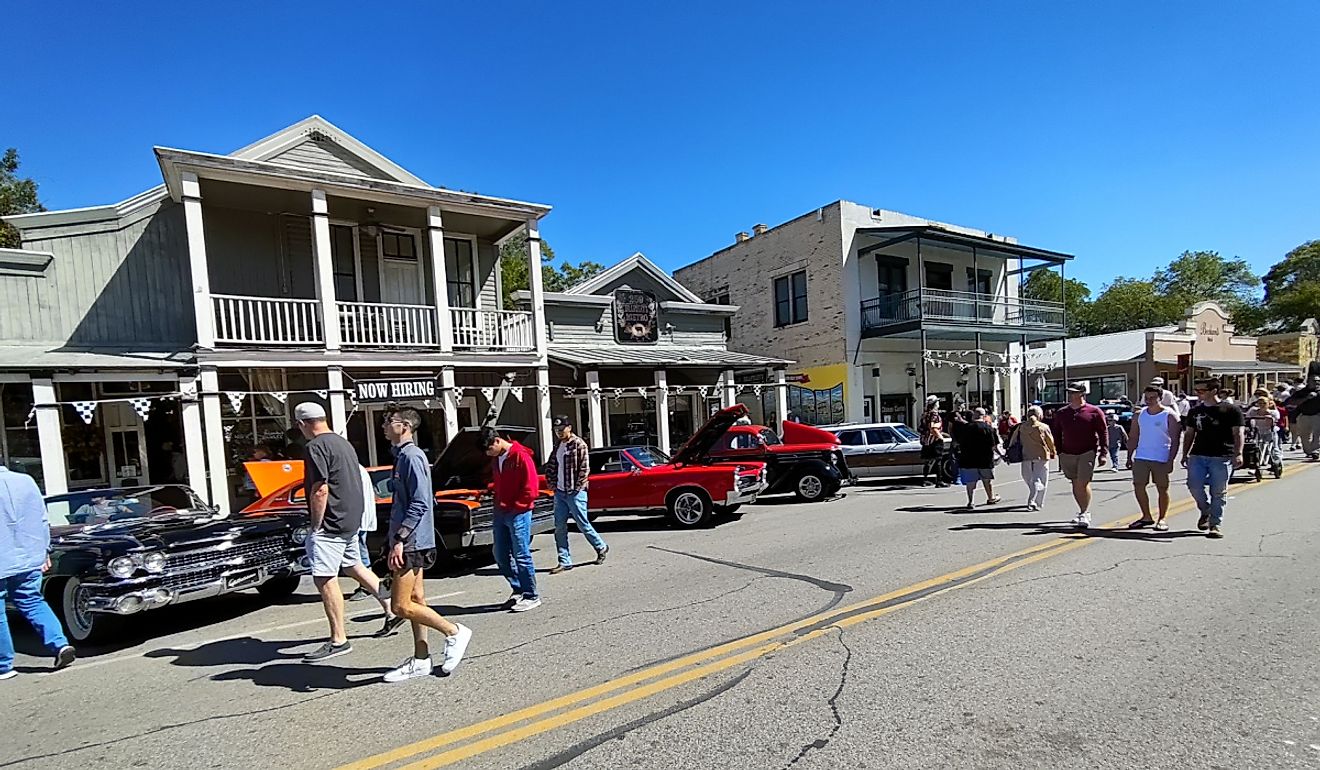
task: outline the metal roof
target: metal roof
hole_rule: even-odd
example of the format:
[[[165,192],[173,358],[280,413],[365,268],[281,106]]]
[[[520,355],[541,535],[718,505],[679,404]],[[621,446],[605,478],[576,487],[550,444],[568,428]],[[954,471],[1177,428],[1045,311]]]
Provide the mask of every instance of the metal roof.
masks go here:
[[[1146,355],[1148,333],[1165,333],[1177,331],[1178,327],[1170,325],[1133,330],[1109,334],[1072,338],[1067,339],[1067,362],[1070,367],[1129,361],[1142,358]],[[1035,368],[1051,365],[1062,367],[1062,341],[1051,341],[1041,348],[1027,350],[1028,367]]]
[[[177,369],[194,365],[194,357],[191,351],[170,352],[148,351],[81,351],[35,346],[0,346],[0,370],[83,369]]]
[[[934,225],[901,225],[897,226],[867,227],[858,228],[856,232],[879,236],[891,236],[889,243],[897,243],[914,237],[951,244],[984,249],[1009,254],[1013,256],[1041,260],[1053,264],[1060,264],[1075,258],[1071,254],[1006,242],[1001,240],[948,230]]]
[[[1267,372],[1282,372],[1299,371],[1304,367],[1299,364],[1294,363],[1252,360],[1207,360],[1197,359],[1193,362],[1197,368],[1204,368],[1216,373],[1238,373],[1262,371]],[[1177,361],[1160,360],[1155,363],[1170,365],[1176,365]]]
[[[618,346],[592,347],[551,347],[547,353],[550,360],[574,366],[592,365],[597,366],[705,366],[712,367],[743,366],[780,366],[793,363],[789,360],[759,356],[716,348],[696,348],[665,346],[630,347]]]

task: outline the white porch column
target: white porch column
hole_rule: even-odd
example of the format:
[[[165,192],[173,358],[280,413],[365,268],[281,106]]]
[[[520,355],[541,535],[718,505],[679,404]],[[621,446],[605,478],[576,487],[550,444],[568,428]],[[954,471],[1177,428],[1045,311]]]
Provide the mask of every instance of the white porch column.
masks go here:
[[[657,391],[655,396],[656,400],[656,419],[659,448],[668,455],[670,451],[670,439],[669,414],[667,394],[667,370],[659,369],[654,372],[654,380]]]
[[[223,428],[217,370],[212,367],[202,367],[200,374],[202,407],[204,427],[207,465],[209,472],[210,502],[224,513],[230,512],[230,498],[227,474],[226,451]]]
[[[332,246],[327,197],[323,190],[312,190],[312,233],[314,263],[316,274],[317,297],[320,301],[324,343],[326,350],[338,350],[340,346],[340,332],[333,276]]]
[[[586,373],[588,414],[589,418],[590,442],[592,448],[599,448],[604,446],[604,437],[599,372],[593,370]]]
[[[786,373],[784,369],[778,369],[775,373],[775,399],[777,418],[781,424],[774,427],[776,431],[782,433],[782,423],[788,420],[788,403],[787,392]]]
[[[434,288],[434,301],[437,323],[438,344],[442,352],[450,352],[453,346],[453,326],[447,290],[447,269],[444,250],[444,236],[441,209],[437,206],[430,206],[427,213],[428,233],[431,256],[431,269]]]
[[[549,458],[554,446],[554,439],[552,428],[551,401],[549,387],[549,367],[538,367],[536,371],[536,382],[537,390],[536,397],[540,454],[539,459],[543,463]]]
[[[332,430],[342,436],[347,436],[347,424],[348,418],[342,368],[337,366],[329,366],[327,370],[327,377],[330,425]],[[369,432],[373,426],[367,426]]]
[[[722,407],[727,408],[736,403],[735,375],[733,370],[725,370],[722,375]]]
[[[178,386],[181,393],[181,415],[184,443],[184,450],[187,466],[187,484],[208,503],[212,501],[212,497],[206,474],[206,459],[202,423],[202,411],[198,395],[198,382],[196,377],[180,375],[178,379]]]
[[[452,441],[459,431],[459,424],[458,420],[459,404],[453,389],[455,385],[455,370],[451,367],[443,367],[440,372],[440,381],[443,407],[444,435],[446,443]]]
[[[543,291],[542,261],[541,244],[537,219],[529,219],[526,226],[527,232],[526,240],[529,264],[529,285],[531,300],[533,329],[537,356],[543,360],[546,353],[548,338],[548,329],[546,318]]]
[[[49,378],[33,378],[31,381],[34,405],[37,411],[36,417],[42,470],[44,491],[46,495],[63,494],[68,491],[68,483],[61,429],[61,415],[54,388],[53,381]]]
[[[196,331],[199,347],[213,348],[215,344],[214,333],[214,318],[209,281],[209,274],[203,223],[199,179],[193,172],[183,172],[181,176],[182,198],[186,227]]]

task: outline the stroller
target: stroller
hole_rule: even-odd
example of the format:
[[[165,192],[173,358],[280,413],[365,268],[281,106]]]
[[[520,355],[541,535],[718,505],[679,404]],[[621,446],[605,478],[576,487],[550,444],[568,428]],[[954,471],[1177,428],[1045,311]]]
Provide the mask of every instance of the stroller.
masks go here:
[[[1282,456],[1273,430],[1267,432],[1248,425],[1243,454],[1243,469],[1253,471],[1256,482],[1262,480],[1264,471],[1268,469],[1276,479],[1281,478],[1283,471]]]

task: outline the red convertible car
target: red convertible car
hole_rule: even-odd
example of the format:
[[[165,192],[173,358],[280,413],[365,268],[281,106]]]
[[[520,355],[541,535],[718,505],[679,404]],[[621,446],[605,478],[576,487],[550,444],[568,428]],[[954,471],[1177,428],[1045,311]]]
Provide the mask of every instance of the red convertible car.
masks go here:
[[[746,410],[736,405],[718,412],[669,458],[655,447],[639,445],[591,449],[588,502],[591,517],[602,513],[655,511],[664,513],[672,525],[681,528],[695,528],[709,525],[715,514],[734,514],[741,505],[752,502],[765,487],[765,464],[760,462],[712,463],[708,455],[710,448]]]
[[[784,422],[782,438],[767,427],[750,424],[734,424],[717,440],[709,452],[711,460],[717,462],[738,462],[757,461],[766,463],[767,487],[765,494],[793,493],[803,502],[826,500],[837,494],[840,488],[853,479],[840,440],[833,433],[800,423]]]

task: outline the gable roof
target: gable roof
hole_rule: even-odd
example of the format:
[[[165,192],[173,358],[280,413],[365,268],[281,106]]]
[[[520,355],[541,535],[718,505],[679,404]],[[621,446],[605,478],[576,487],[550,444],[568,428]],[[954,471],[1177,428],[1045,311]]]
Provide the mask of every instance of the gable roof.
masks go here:
[[[626,259],[566,290],[565,294],[594,294],[613,282],[622,278],[632,271],[640,271],[667,289],[681,301],[701,304],[705,301],[688,289],[663,270],[648,259],[639,251]]]
[[[1146,328],[1093,336],[1071,338],[1067,340],[1067,364],[1072,367],[1129,361],[1145,358],[1148,335],[1152,333],[1173,333],[1179,328],[1171,325]],[[1063,343],[1056,340],[1047,343],[1044,348],[1027,350],[1027,364],[1030,369],[1050,367],[1057,368],[1062,366]]]
[[[313,115],[229,154],[233,157],[246,160],[280,162],[286,165],[301,165],[287,155],[301,145],[327,143],[332,149],[328,151],[338,156],[350,166],[365,171],[369,169],[377,171],[380,177],[406,184],[426,187],[430,185],[322,117],[318,115]]]

